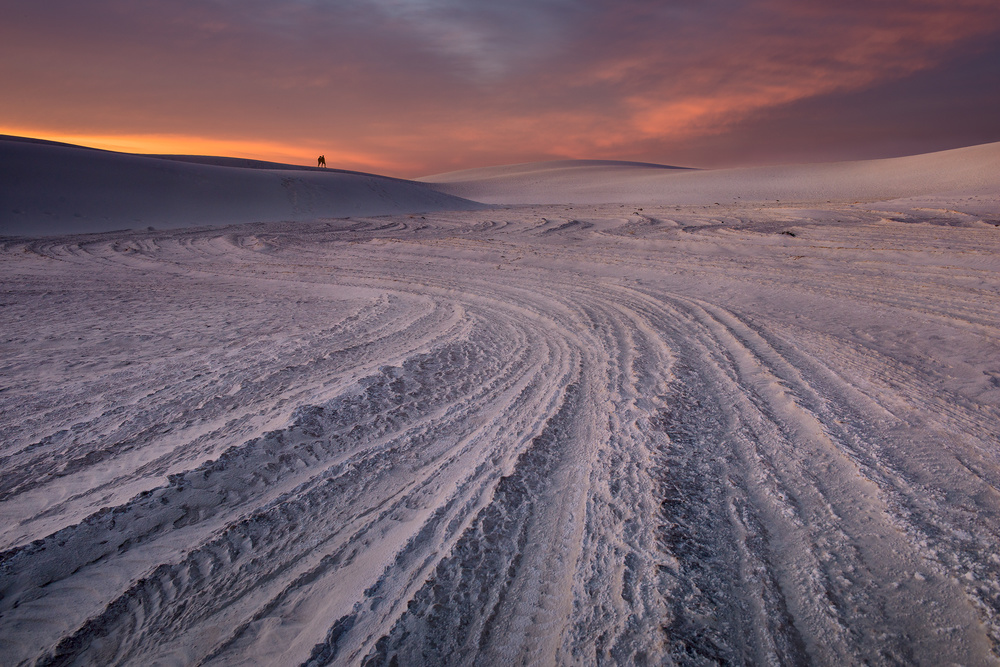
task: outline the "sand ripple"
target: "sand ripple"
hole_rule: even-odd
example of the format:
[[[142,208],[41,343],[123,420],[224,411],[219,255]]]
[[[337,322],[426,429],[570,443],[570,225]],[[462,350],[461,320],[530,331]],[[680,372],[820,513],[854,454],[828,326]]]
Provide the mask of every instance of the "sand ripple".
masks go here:
[[[5,242],[2,248],[0,434],[0,660],[5,664],[802,664],[997,663],[1000,646],[1000,319],[1000,228],[979,212],[997,202],[922,202],[818,208],[556,206],[485,211]]]

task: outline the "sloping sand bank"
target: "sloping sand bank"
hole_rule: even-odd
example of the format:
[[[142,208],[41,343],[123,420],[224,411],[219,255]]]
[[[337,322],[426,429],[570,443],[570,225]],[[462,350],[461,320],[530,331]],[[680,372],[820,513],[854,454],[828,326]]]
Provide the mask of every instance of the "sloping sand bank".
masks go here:
[[[0,235],[44,236],[65,233],[98,232],[120,229],[173,228],[250,222],[297,221],[360,215],[378,215],[475,208],[474,204],[409,181],[343,170],[325,170],[234,159],[191,156],[141,156],[0,136]]]
[[[533,163],[451,172],[418,179],[446,193],[491,204],[554,204],[645,203],[693,205],[773,201],[811,203],[872,201],[932,194],[996,192],[1000,185],[1000,142],[928,154],[890,159],[835,163],[714,170],[692,170],[639,163],[582,160]]]

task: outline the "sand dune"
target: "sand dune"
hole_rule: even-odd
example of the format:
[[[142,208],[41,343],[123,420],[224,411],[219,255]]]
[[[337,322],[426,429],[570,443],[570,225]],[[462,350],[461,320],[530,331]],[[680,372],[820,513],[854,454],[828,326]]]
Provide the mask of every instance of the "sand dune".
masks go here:
[[[455,178],[510,201],[608,191],[615,172],[625,195],[655,196],[660,185],[682,179],[691,198],[743,179],[773,195],[778,185],[806,195],[903,196],[874,203],[775,203],[523,205],[364,218],[0,240],[0,665],[508,665],[652,664],[993,665],[1000,663],[1000,318],[1000,198],[993,145],[901,160],[709,173],[616,162],[508,167]],[[66,159],[102,167],[95,178],[107,197],[107,173],[136,179],[131,197],[162,196],[171,177],[230,216],[219,191],[247,196],[250,181],[271,188],[284,174],[319,188],[344,176],[256,164],[229,167],[97,152]],[[43,204],[64,211],[58,181],[36,177],[54,187]],[[360,175],[396,194],[416,185]],[[70,202],[86,183],[75,171],[64,186]]]
[[[691,205],[741,202],[788,202],[811,203],[869,201],[942,193],[971,193],[994,192],[1000,189],[1000,142],[911,157],[838,163],[714,170],[687,170],[651,164],[584,160],[535,163],[451,172],[418,179],[446,193],[486,203],[499,204],[590,204],[611,202]]]
[[[624,203],[629,204],[704,205],[763,202],[810,203],[873,201],[936,194],[975,194],[1000,190],[1000,143],[903,158],[854,162],[717,170],[699,170],[636,162],[571,160],[503,166],[446,173],[410,181],[351,171],[306,167],[248,159],[207,156],[125,154],[28,139],[0,136],[0,235],[38,236],[126,229],[171,228],[251,222],[298,221],[328,218],[475,209],[479,204],[495,205]]]
[[[193,156],[142,156],[0,136],[0,235],[46,235],[147,227],[170,228],[252,222],[313,220],[322,218],[421,212],[446,209],[459,210],[474,208],[475,204],[435,191],[420,183],[336,169],[324,170],[237,159]]]

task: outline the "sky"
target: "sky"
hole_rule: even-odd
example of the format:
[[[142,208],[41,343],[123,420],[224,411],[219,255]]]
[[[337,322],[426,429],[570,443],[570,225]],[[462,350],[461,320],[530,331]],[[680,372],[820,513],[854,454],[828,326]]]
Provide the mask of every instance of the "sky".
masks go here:
[[[0,0],[0,132],[133,152],[215,154],[312,165],[322,152],[329,166],[410,177],[474,167],[564,158],[633,160],[703,168],[890,157],[1000,140],[1000,2],[994,0],[139,0]]]

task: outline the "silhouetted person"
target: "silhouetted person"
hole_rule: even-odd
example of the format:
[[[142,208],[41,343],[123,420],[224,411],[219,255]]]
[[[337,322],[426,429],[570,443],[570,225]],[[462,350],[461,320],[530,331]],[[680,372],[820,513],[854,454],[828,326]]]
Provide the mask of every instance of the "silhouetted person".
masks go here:
[[[321,154],[318,158],[318,167],[322,167],[325,168],[326,166],[325,156]]]

